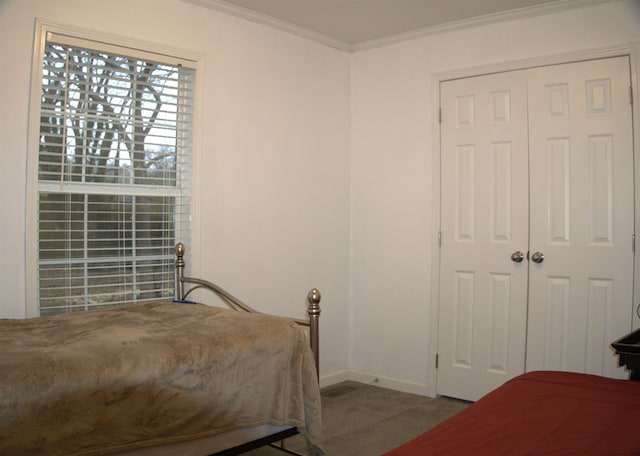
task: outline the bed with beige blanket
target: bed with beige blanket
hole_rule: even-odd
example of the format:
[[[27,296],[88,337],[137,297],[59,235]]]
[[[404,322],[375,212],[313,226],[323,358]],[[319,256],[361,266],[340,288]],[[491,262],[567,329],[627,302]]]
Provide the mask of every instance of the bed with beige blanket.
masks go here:
[[[287,318],[242,312],[204,305],[157,301],[126,305],[111,309],[18,320],[0,320],[0,455],[56,455],[159,454],[168,448],[168,454],[208,454],[246,443],[245,430],[266,434],[292,430],[302,433],[308,440],[310,454],[322,454],[321,408],[316,366],[305,331],[296,323]],[[239,435],[232,443],[219,443],[225,435]]]

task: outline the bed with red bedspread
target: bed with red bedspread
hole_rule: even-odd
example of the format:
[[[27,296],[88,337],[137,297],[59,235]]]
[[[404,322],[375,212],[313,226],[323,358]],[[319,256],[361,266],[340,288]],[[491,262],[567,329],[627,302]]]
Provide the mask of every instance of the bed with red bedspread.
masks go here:
[[[518,376],[487,395],[457,415],[411,441],[388,453],[387,456],[465,455],[472,456],[492,455],[640,455],[640,382],[607,378],[594,375],[551,371],[535,371]]]

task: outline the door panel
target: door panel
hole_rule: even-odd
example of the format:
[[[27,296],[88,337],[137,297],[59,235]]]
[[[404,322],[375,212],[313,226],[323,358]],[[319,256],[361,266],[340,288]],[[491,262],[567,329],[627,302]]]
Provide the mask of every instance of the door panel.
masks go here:
[[[629,66],[627,57],[621,57],[534,69],[527,71],[529,108],[531,195],[531,250],[544,252],[544,262],[531,265],[527,354],[527,370],[551,369],[590,373],[616,377],[626,377],[624,370],[617,367],[617,359],[608,347],[610,343],[631,330],[632,313],[633,259],[632,243],[634,210],[633,203],[633,158]]]
[[[473,401],[525,370],[548,369],[591,373],[615,377],[626,377],[609,346],[612,341],[629,332],[632,324],[634,186],[629,61],[623,57],[523,70],[443,82],[441,86],[442,125],[441,130],[441,245],[437,393]],[[519,250],[528,256],[520,263],[511,260],[511,254]]]
[[[442,144],[442,243],[439,324],[441,329],[439,339],[438,393],[473,400],[524,370],[526,308],[527,264],[510,261],[512,253],[519,250],[526,253],[528,237],[526,102],[525,75],[522,71],[447,82],[442,86],[443,127]]]

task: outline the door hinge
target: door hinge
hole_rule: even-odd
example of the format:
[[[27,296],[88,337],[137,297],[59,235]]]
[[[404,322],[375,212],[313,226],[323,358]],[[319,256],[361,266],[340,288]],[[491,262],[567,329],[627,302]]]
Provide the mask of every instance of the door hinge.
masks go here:
[[[442,235],[441,231],[438,231],[437,239],[438,243],[438,247],[441,247],[442,245]]]
[[[435,359],[435,367],[437,370],[438,366],[439,358],[439,354],[436,354]]]
[[[440,106],[438,113],[438,120],[441,125],[442,122],[442,109]]]
[[[632,234],[632,253],[635,253],[636,247],[636,243],[635,234]]]
[[[633,107],[633,91],[632,86],[629,86],[629,93],[630,103]]]

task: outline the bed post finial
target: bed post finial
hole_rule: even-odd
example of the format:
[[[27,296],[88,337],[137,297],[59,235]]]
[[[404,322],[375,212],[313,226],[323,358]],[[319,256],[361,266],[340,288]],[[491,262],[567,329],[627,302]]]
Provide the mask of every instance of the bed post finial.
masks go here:
[[[316,366],[317,377],[319,381],[319,318],[321,311],[320,306],[321,294],[319,290],[314,287],[309,293],[307,298],[308,302],[307,312],[309,316],[310,338],[310,343]]]
[[[313,308],[314,310],[314,314],[316,311],[319,315],[320,311],[319,303],[321,299],[321,294],[319,290],[315,288],[311,289],[308,295],[309,307],[309,309]]]
[[[184,269],[186,264],[184,260],[185,248],[183,243],[180,242],[176,244],[175,249],[176,260],[175,265],[176,271],[175,294],[175,300],[182,300],[184,296],[184,285],[182,280],[184,273]]]

